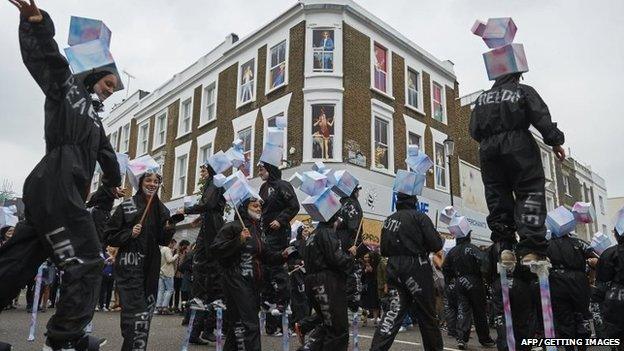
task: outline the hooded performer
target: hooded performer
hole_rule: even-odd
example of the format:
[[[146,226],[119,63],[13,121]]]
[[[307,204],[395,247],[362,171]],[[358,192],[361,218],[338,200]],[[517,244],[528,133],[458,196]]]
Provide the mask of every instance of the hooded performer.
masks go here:
[[[165,246],[169,243],[175,231],[170,222],[170,211],[160,200],[157,192],[163,178],[153,171],[148,171],[139,177],[137,191],[133,197],[125,201],[117,207],[109,222],[105,233],[108,241],[108,245],[119,248],[115,259],[114,276],[119,295],[121,308],[121,332],[124,339],[121,350],[126,351],[147,350],[147,345],[151,320],[156,302],[161,261],[161,256],[159,246]]]
[[[212,242],[224,224],[223,216],[225,205],[225,200],[223,196],[224,188],[217,187],[214,182],[215,171],[208,161],[200,170],[203,186],[201,197],[197,204],[185,208],[180,213],[201,215],[202,223],[196,242],[195,253],[193,257],[193,267],[192,294],[196,303],[206,305],[218,299],[223,299],[223,294],[221,282],[221,268],[210,249]],[[196,318],[190,342],[203,345],[207,340],[215,341],[212,331],[215,326],[215,321],[214,311],[199,313]]]
[[[260,162],[258,166],[258,174],[264,182],[260,188],[259,194],[263,201],[262,212],[262,228],[266,237],[267,247],[273,251],[282,251],[288,246],[290,235],[290,222],[299,212],[299,203],[292,185],[288,182],[282,179],[282,172],[278,167],[267,162]],[[276,265],[265,265],[264,273],[263,301],[277,305],[279,310],[283,313],[289,301],[289,279],[286,267],[282,264]],[[281,322],[278,317],[268,314],[266,328],[268,334],[273,334],[281,329]]]
[[[253,195],[240,203],[238,210],[240,217],[224,225],[215,238],[210,248],[223,268],[223,287],[227,305],[226,318],[228,325],[224,350],[239,350],[256,351],[261,349],[260,331],[259,329],[260,289],[263,278],[261,263],[277,265],[285,262],[284,252],[272,251],[265,242],[260,223],[262,211],[262,201]]]
[[[596,271],[596,289],[593,290],[592,297],[592,302],[597,303],[602,314],[603,326],[603,334],[599,337],[610,338],[618,338],[624,341],[624,208],[621,208],[617,215],[615,228],[613,232],[617,240],[617,245],[608,248],[602,252],[598,261],[598,265]],[[617,350],[624,350],[624,346],[621,343]]]
[[[459,350],[465,349],[470,337],[471,326],[473,317],[479,341],[484,347],[488,348],[495,345],[489,334],[489,328],[486,315],[486,294],[481,271],[482,266],[485,260],[485,254],[478,247],[471,243],[471,233],[467,221],[465,227],[466,233],[457,226],[449,226],[449,230],[456,236],[456,246],[451,249],[446,256],[442,268],[445,278],[449,277],[453,280],[457,303],[457,315],[455,332]],[[466,221],[465,217],[457,217],[455,221]]]
[[[10,0],[20,11],[19,37],[23,60],[27,68],[46,96],[45,109],[45,130],[46,154],[24,182],[23,197],[25,208],[25,221],[17,225],[13,239],[0,249],[0,311],[9,304],[23,286],[35,276],[38,266],[49,256],[64,272],[61,288],[62,292],[55,313],[50,319],[47,326],[46,350],[73,349],[86,350],[89,342],[83,330],[92,318],[100,285],[103,262],[100,242],[92,219],[85,207],[85,201],[97,161],[103,170],[102,183],[118,196],[120,181],[119,168],[115,154],[106,136],[100,119],[92,105],[91,93],[95,93],[102,102],[120,86],[116,76],[110,72],[94,71],[83,80],[73,76],[67,61],[60,53],[54,39],[55,29],[50,16],[44,11],[40,11],[33,2]]]
[[[305,341],[300,350],[347,350],[349,339],[349,327],[347,311],[346,284],[347,274],[352,271],[353,258],[344,252],[334,229],[340,207],[338,196],[334,194],[332,190],[326,188],[318,201],[306,209],[313,219],[320,222],[306,241],[303,251],[303,257],[306,269],[305,288],[309,303],[317,316],[312,316],[314,329],[305,336]],[[302,326],[302,332],[306,332],[306,328]],[[303,203],[309,203],[308,199]]]
[[[517,28],[510,18],[497,18],[484,23],[477,22],[473,28],[474,33],[483,37],[488,46],[496,49],[483,54],[490,79],[495,81],[491,89],[481,94],[476,100],[470,123],[470,134],[480,145],[481,170],[489,213],[487,220],[493,243],[501,242],[501,250],[515,250],[515,254],[525,261],[545,259],[547,246],[545,220],[546,216],[545,193],[545,179],[540,150],[528,127],[533,126],[540,132],[545,143],[551,147],[559,160],[564,160],[565,152],[563,148],[564,135],[551,120],[548,107],[533,87],[519,83],[522,73],[528,71],[522,44],[511,44]],[[500,33],[500,27],[504,28],[505,38],[495,38],[496,33]],[[520,237],[520,242],[516,245],[516,230]]]
[[[428,253],[436,253],[442,249],[443,241],[435,229],[430,218],[416,209],[418,201],[416,195],[409,195],[402,193],[398,193],[396,207],[397,211],[386,219],[382,228],[380,248],[382,256],[388,257],[387,270],[389,308],[384,311],[381,322],[377,327],[372,342],[371,351],[389,350],[408,310],[413,318],[417,319],[423,342],[423,349],[427,351],[443,349],[442,337],[435,311],[433,274]]]

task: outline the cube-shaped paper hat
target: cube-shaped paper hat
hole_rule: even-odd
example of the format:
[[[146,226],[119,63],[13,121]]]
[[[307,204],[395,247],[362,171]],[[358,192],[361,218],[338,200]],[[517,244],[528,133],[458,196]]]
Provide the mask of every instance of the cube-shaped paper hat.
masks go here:
[[[226,171],[232,167],[232,163],[228,156],[221,150],[220,151],[212,155],[208,158],[206,162],[213,170],[216,174],[220,174]]]
[[[341,209],[340,197],[329,188],[326,188],[317,195],[313,196],[308,196],[302,203],[302,205],[308,214],[314,220],[322,222],[327,222]]]
[[[6,227],[15,227],[17,224],[19,220],[15,213],[11,207],[0,207],[0,229]]]
[[[83,17],[71,16],[70,23],[68,43],[69,46],[73,46],[94,40],[100,40],[110,47],[111,30],[100,20],[92,19]]]
[[[116,157],[119,165],[119,170],[121,175],[123,176],[126,172],[128,165],[129,160],[129,156],[127,154],[123,153],[116,153]]]
[[[469,235],[471,231],[470,225],[465,216],[457,216],[452,219],[448,225],[448,229],[450,233],[456,238],[461,238],[465,237]]]
[[[238,170],[239,171],[235,172],[229,176],[224,180],[223,189],[227,190],[234,184],[239,181],[247,181],[246,177],[242,171]]]
[[[420,151],[418,145],[408,145],[408,156],[405,161],[409,168],[411,170],[416,173],[423,174],[427,172],[434,164],[432,160],[424,152]]]
[[[303,180],[302,175],[297,172],[295,172],[288,180],[288,181],[295,189],[300,187],[302,184]]]
[[[575,230],[576,225],[576,221],[572,212],[563,206],[561,206],[547,213],[546,224],[548,229],[552,232],[552,237],[561,237]]]
[[[226,181],[227,177],[222,174],[215,174],[217,175],[213,176],[213,182],[216,187],[220,188],[224,186]]]
[[[459,214],[455,209],[453,206],[447,206],[440,212],[439,216],[439,220],[443,223],[447,224],[448,225],[454,217],[459,216]]]
[[[149,173],[153,173],[160,174],[160,165],[149,155],[145,155],[128,162],[128,174],[130,182],[134,189],[139,190],[139,180],[143,174]]]
[[[456,239],[452,238],[454,239],[445,239],[444,242],[442,250],[445,256],[446,256],[451,249],[456,246]]]
[[[620,209],[616,215],[614,226],[618,236],[624,236],[624,208]]]
[[[327,177],[324,175],[316,171],[308,171],[303,173],[302,178],[302,183],[300,187],[300,190],[310,196],[315,196],[325,191],[325,189],[327,186]]]
[[[315,161],[311,168],[312,170],[317,172],[322,173],[327,169],[326,165],[321,161]]]
[[[595,233],[591,240],[591,244],[590,245],[593,250],[599,255],[601,255],[603,251],[610,247],[614,245],[614,244],[609,237],[609,236],[601,232],[596,232],[598,233]]]
[[[250,198],[260,199],[260,197],[256,190],[248,183],[246,178],[244,179],[239,179],[226,190],[223,196],[227,202],[234,206],[239,206],[241,203]]]
[[[284,130],[278,128],[270,127],[267,130],[265,144],[269,144],[283,148],[284,146],[284,134],[285,134]]]
[[[596,217],[595,209],[591,203],[587,202],[576,202],[573,207],[572,211],[575,218],[578,222],[583,223],[591,223],[595,221]]]
[[[487,46],[494,50],[484,53],[483,55],[489,80],[495,80],[502,76],[513,73],[527,72],[529,70],[523,45],[513,43],[517,28],[512,19],[508,18],[490,18],[487,23],[477,20],[471,30],[476,35],[482,37]]]
[[[240,139],[236,139],[232,144],[232,146],[226,151],[226,155],[227,155],[231,162],[233,167],[240,168],[246,162],[245,158],[244,153],[243,141]]]
[[[393,187],[393,191],[401,193],[408,195],[420,195],[422,191],[426,177],[424,174],[417,174],[417,173],[404,170],[398,170],[396,176]]]
[[[328,179],[332,186],[333,191],[337,193],[341,197],[349,197],[353,192],[359,184],[359,180],[346,170],[339,170],[331,173],[328,177]]]
[[[267,143],[264,146],[261,157],[260,158],[260,162],[267,163],[279,168],[282,164],[284,153],[284,149],[279,146]]]

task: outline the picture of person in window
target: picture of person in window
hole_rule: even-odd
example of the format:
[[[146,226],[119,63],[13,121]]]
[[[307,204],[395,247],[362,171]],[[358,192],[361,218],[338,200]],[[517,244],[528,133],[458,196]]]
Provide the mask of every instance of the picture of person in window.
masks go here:
[[[249,61],[242,69],[243,71],[241,79],[241,102],[245,102],[251,100],[253,93],[253,86],[254,74],[251,66],[253,63]]]
[[[330,154],[330,144],[332,140],[333,136],[333,127],[334,121],[332,117],[331,121],[326,115],[325,110],[322,106],[320,109],[320,113],[313,125],[315,128],[315,132],[313,135],[315,141],[320,141],[321,151],[321,158],[328,159],[332,157]],[[314,157],[318,159],[318,155],[315,154]]]
[[[375,47],[375,56],[374,54],[375,62],[374,67],[375,69],[374,74],[375,84],[375,88],[380,90],[384,92],[386,91],[386,55],[385,51],[381,48]]]
[[[317,35],[318,32],[315,33],[314,38],[314,49],[315,53],[314,62],[314,69],[318,69],[322,71],[333,71],[333,54],[334,46],[333,35],[333,31],[322,31],[321,36]]]
[[[284,84],[285,80],[285,71],[286,67],[284,62],[282,62],[273,72],[272,86],[270,87],[274,88]]]

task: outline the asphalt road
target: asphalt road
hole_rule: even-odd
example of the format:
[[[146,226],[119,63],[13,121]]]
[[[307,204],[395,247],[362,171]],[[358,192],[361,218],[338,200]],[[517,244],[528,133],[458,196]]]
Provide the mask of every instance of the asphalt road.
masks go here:
[[[36,340],[32,342],[27,341],[29,329],[30,314],[26,313],[25,309],[22,307],[15,310],[4,311],[0,316],[0,341],[11,343],[15,351],[30,350],[41,350],[44,340],[45,324],[55,310],[50,309],[45,313],[39,314],[36,332]],[[150,334],[148,350],[180,350],[183,341],[185,336],[186,328],[181,325],[182,316],[162,316],[156,315],[153,319]],[[93,335],[106,338],[108,341],[102,350],[119,350],[121,346],[121,336],[119,326],[119,312],[96,312],[93,324],[94,326]],[[420,334],[416,329],[399,333],[391,349],[393,351],[403,351],[422,350]],[[262,336],[262,344],[263,350],[282,351],[282,341],[281,337]],[[373,327],[360,327],[360,350],[368,350],[374,331]],[[456,347],[455,341],[448,337],[444,336],[445,350],[454,351]],[[214,345],[202,346],[191,345],[188,350],[215,350]],[[472,339],[468,346],[470,350],[480,350],[480,346],[476,340]],[[296,338],[290,338],[290,350],[295,350],[300,346]],[[348,350],[352,350],[351,344]],[[492,336],[496,336],[493,331]]]

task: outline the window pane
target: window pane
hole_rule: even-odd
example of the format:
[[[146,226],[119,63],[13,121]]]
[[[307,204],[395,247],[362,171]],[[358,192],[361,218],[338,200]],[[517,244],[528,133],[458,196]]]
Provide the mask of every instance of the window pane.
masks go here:
[[[410,132],[409,131],[408,138],[408,145],[417,145],[420,147],[421,144],[420,143],[421,137],[417,134]]]
[[[330,159],[334,157],[333,149],[334,133],[334,117],[335,105],[331,104],[317,104],[312,106],[312,142],[312,157],[318,159]]]
[[[374,50],[374,87],[379,90],[386,92],[386,83],[387,61],[386,63],[387,55],[387,50],[375,43]]]
[[[408,104],[414,107],[418,108],[418,73],[410,69],[408,72],[408,83],[407,81],[408,89]]]
[[[239,169],[248,177],[251,173],[251,169],[253,161],[251,158],[252,150],[252,143],[251,139],[252,135],[252,130],[250,126],[238,132],[238,136],[243,142],[243,149],[246,162]]]
[[[446,176],[445,171],[446,163],[445,159],[444,146],[438,143],[435,143],[435,168],[436,184],[440,187],[446,188]]]
[[[313,30],[313,70],[316,72],[333,72],[333,62],[334,40],[334,30]]]
[[[249,101],[253,98],[253,92],[254,88],[255,74],[254,59],[252,59],[243,64],[240,68],[240,101],[241,103]]]

